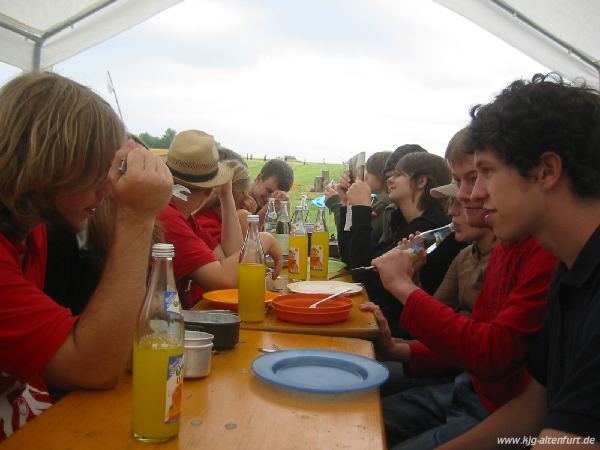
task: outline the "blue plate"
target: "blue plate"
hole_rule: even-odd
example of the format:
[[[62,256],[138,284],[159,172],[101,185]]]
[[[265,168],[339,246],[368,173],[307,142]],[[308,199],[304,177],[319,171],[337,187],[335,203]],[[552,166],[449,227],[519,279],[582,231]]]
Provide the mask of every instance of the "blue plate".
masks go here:
[[[359,391],[377,387],[387,380],[389,373],[387,368],[379,362],[356,354],[333,351],[305,349],[278,351],[260,356],[253,361],[252,368],[255,374],[265,380],[282,386],[305,391],[324,393],[337,393]]]

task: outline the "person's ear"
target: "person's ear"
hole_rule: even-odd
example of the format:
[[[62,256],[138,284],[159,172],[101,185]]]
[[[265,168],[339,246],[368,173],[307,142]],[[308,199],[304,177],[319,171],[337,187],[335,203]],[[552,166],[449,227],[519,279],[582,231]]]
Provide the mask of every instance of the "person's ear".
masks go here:
[[[258,184],[262,182],[262,175],[260,174],[258,174],[255,179],[255,184]]]
[[[417,181],[415,184],[416,189],[419,190],[423,190],[425,187],[428,181],[428,177],[424,175],[421,175],[417,180]]]
[[[549,151],[543,153],[540,158],[540,162],[536,169],[534,169],[534,173],[538,182],[541,183],[542,188],[547,189],[553,188],[560,180],[563,173],[562,160],[561,156],[554,152]]]

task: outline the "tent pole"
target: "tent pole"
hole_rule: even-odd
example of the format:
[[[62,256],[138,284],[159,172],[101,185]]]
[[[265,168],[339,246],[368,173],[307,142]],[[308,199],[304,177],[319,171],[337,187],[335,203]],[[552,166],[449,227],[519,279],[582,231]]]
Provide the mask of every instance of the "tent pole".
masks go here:
[[[33,58],[32,65],[32,72],[39,72],[40,70],[41,58],[41,49],[44,41],[36,40],[34,44]]]
[[[530,27],[566,51],[570,54],[574,55],[578,58],[598,71],[599,75],[599,84],[600,82],[600,63],[596,61],[574,48],[566,42],[549,32],[508,4],[502,0],[488,0],[492,3],[512,16],[516,19]]]

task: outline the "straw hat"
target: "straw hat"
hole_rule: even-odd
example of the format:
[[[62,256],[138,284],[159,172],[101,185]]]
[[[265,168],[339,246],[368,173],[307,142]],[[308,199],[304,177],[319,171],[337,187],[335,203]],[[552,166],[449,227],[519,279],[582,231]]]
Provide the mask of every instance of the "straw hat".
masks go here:
[[[458,190],[457,184],[453,182],[449,184],[436,187],[430,189],[430,193],[432,197],[437,198],[448,198],[446,197],[454,198],[457,196]]]
[[[186,130],[177,134],[171,143],[167,157],[166,163],[172,173],[175,183],[191,188],[207,188],[219,186],[231,179],[232,173],[231,169],[219,162],[219,156],[213,136],[198,130]]]

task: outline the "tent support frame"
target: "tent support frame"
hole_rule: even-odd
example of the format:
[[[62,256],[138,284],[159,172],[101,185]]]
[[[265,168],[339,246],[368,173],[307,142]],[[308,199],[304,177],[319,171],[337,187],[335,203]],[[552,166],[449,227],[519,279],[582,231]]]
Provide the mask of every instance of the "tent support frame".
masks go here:
[[[600,61],[591,59],[591,58],[574,48],[566,42],[546,30],[530,19],[519,12],[519,11],[507,4],[502,0],[489,0],[489,1],[515,18],[541,34],[554,43],[565,50],[570,54],[574,55],[595,69],[598,73],[599,85],[600,89]]]
[[[97,3],[86,10],[82,11],[79,15],[72,17],[49,30],[45,33],[41,35],[37,35],[20,29],[0,17],[0,27],[4,28],[21,35],[34,42],[34,50],[32,64],[32,72],[39,72],[41,64],[41,56],[42,48],[46,40],[53,36],[70,27],[101,10],[118,1],[119,0],[105,0]]]

